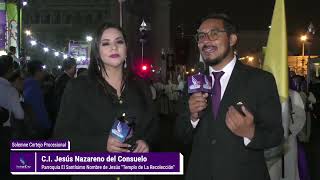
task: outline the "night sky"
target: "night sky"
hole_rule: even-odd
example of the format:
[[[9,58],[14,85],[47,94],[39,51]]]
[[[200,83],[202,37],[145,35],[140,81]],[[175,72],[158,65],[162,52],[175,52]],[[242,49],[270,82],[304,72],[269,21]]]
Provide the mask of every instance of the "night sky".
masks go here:
[[[271,24],[271,21],[275,0],[200,0],[173,0],[172,5],[172,13],[175,23],[179,24],[183,24],[186,33],[193,33],[197,27],[197,21],[210,12],[225,12],[229,14],[239,26],[240,30],[267,30],[269,25]],[[299,34],[304,32],[311,20],[318,31],[320,30],[320,0],[286,0],[287,29],[289,34]]]

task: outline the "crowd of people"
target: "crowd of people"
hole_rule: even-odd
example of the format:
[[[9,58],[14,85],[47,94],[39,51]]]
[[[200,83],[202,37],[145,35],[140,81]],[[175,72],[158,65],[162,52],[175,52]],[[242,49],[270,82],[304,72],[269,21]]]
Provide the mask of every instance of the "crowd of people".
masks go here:
[[[202,20],[196,34],[196,38],[199,51],[207,67],[206,73],[212,78],[213,94],[199,93],[188,94],[186,83],[180,75],[174,83],[170,80],[165,83],[152,83],[134,74],[126,65],[129,50],[126,35],[120,27],[106,22],[97,28],[92,44],[89,68],[76,71],[76,60],[69,58],[63,62],[63,73],[56,77],[46,71],[41,61],[32,60],[23,65],[17,65],[11,54],[0,57],[0,97],[1,143],[2,165],[7,168],[3,173],[9,174],[9,140],[14,139],[67,139],[71,141],[71,151],[90,151],[120,153],[126,152],[141,153],[152,152],[154,146],[159,140],[159,123],[161,115],[172,113],[176,114],[174,135],[181,144],[188,145],[192,148],[186,171],[185,178],[189,180],[200,179],[246,180],[250,179],[261,180],[271,179],[310,180],[306,165],[298,165],[306,161],[304,150],[299,143],[308,143],[310,136],[312,119],[319,119],[319,84],[313,84],[308,91],[306,81],[303,77],[291,74],[289,98],[290,118],[288,123],[282,117],[282,110],[275,80],[271,73],[245,65],[237,59],[234,51],[238,41],[238,29],[234,22],[225,14],[211,14]],[[124,114],[134,120],[134,130],[130,142],[122,142],[110,134],[114,121]],[[143,179],[143,176],[74,176],[72,179]],[[275,147],[283,147],[270,158],[266,158],[266,151]]]
[[[8,168],[9,163],[9,141],[13,139],[47,139],[51,137],[55,122],[55,120],[59,107],[59,101],[62,95],[61,91],[65,86],[68,80],[74,77],[76,68],[76,61],[72,59],[65,60],[63,64],[64,71],[62,75],[56,78],[45,70],[43,63],[41,61],[35,60],[30,61],[23,65],[14,60],[10,54],[0,57],[0,94],[1,130],[1,151],[6,155],[3,156],[1,165],[7,165],[3,167]],[[1,172],[9,174],[9,168],[5,171]],[[65,78],[67,75],[69,79]]]

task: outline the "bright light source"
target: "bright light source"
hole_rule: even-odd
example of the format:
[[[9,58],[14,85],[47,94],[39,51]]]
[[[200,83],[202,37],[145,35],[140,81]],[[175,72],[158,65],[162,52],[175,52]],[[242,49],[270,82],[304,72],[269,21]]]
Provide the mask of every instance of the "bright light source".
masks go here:
[[[5,55],[7,55],[7,52],[3,50],[0,51],[0,56]]]
[[[251,63],[254,59],[254,57],[250,56],[248,58],[249,63],[250,61]]]
[[[30,30],[25,30],[25,34],[28,36],[30,36],[32,34]]]
[[[57,68],[60,69],[63,67],[60,65],[58,65]]]
[[[193,68],[192,67],[191,72],[194,72],[196,70]]]
[[[49,50],[49,48],[47,47],[45,47],[43,48],[44,52],[48,52]]]
[[[145,65],[143,65],[142,68],[143,71],[146,71],[147,70],[147,66]]]
[[[271,29],[271,25],[267,27],[269,28],[270,29]]]
[[[63,57],[63,59],[67,59],[68,57],[68,55],[64,54]]]
[[[189,73],[187,70],[186,74],[188,75]]]
[[[153,68],[152,70],[153,74],[155,71]]]
[[[25,0],[22,2],[23,7],[24,6],[28,5],[28,2]]]
[[[300,38],[300,40],[304,42],[305,41],[307,40],[307,35],[302,35]]]
[[[30,42],[32,46],[38,45],[37,44],[37,42],[35,40],[31,40]]]
[[[54,52],[54,54],[56,57],[59,56],[59,52]]]
[[[93,37],[88,35],[87,37],[86,35],[86,40],[87,42],[91,42],[93,39]]]
[[[77,62],[85,61],[87,59],[86,56],[79,56],[75,58]]]
[[[47,68],[46,65],[43,65],[42,68],[45,69]]]
[[[81,61],[81,57],[76,57],[76,61],[80,62]]]

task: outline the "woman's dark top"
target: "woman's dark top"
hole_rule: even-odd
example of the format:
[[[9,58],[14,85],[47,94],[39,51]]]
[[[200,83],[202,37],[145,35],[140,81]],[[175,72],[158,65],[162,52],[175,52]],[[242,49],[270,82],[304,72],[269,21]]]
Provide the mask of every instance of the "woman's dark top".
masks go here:
[[[129,76],[126,81],[120,98],[117,97],[116,90],[107,84],[107,90],[106,92],[98,82],[89,76],[81,76],[69,82],[65,90],[62,98],[61,105],[54,132],[54,139],[68,139],[71,143],[71,150],[74,151],[101,152],[107,152],[107,142],[110,131],[115,120],[118,117],[123,113],[131,117],[135,117],[135,132],[134,136],[137,140],[141,139],[146,141],[150,148],[151,148],[157,133],[157,123],[158,119],[155,111],[149,86],[140,78],[133,76]],[[102,179],[112,179],[114,178],[106,176]],[[98,176],[90,176],[89,179],[94,178]]]

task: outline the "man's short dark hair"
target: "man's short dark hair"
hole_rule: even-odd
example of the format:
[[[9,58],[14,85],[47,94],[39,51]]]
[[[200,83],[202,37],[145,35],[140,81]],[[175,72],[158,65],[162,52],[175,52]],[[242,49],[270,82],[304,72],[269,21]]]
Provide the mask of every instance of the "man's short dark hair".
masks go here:
[[[233,21],[227,14],[221,13],[211,13],[205,17],[201,19],[201,23],[199,24],[201,24],[205,21],[209,19],[218,19],[223,21],[224,25],[224,29],[227,31],[228,35],[233,34],[237,34],[238,32],[238,28],[237,26]]]
[[[63,62],[62,69],[64,70],[68,70],[73,67],[77,65],[76,62],[77,61],[73,58],[69,58],[64,61]]]
[[[12,57],[7,55],[2,55],[4,56],[0,56],[0,77],[2,77],[8,73],[11,71],[9,70],[13,70],[13,59]]]
[[[8,78],[8,81],[12,83],[18,79],[18,78],[22,78],[22,72],[19,70],[14,70],[16,71],[12,71],[14,72],[10,74]]]
[[[10,46],[9,49],[10,52],[16,51],[16,47],[12,46]]]
[[[41,61],[37,60],[31,60],[33,61],[29,61],[27,64],[27,69],[28,75],[34,76],[36,73],[36,72],[44,70],[43,69],[43,63]]]

